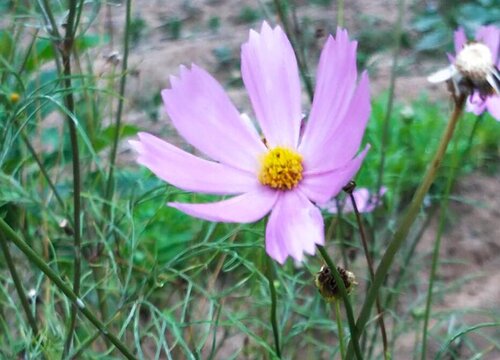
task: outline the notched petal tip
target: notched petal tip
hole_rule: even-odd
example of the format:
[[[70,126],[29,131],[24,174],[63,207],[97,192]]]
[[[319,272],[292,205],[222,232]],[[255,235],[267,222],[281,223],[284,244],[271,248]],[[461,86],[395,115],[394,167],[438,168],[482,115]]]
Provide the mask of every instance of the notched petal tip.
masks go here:
[[[143,144],[138,140],[128,140],[128,143],[132,149],[140,155],[141,155],[145,152]]]

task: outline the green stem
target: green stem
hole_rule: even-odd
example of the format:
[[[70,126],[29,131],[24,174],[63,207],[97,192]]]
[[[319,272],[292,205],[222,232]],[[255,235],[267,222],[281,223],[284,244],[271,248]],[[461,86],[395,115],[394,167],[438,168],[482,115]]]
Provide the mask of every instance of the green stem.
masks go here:
[[[22,131],[21,136],[31,155],[37,164],[42,174],[53,193],[57,201],[62,209],[66,216],[66,209],[65,204],[50,177],[44,165],[38,156],[35,150],[32,146],[29,140],[26,135]],[[73,221],[70,219],[71,223]]]
[[[338,7],[337,14],[337,26],[342,28],[343,26],[344,28],[344,0],[338,0],[337,3]]]
[[[274,284],[274,273],[272,259],[266,256],[268,262],[265,273],[268,281],[270,291],[271,299],[271,304],[270,319],[273,331],[274,340],[277,358],[281,359],[281,355],[279,333],[279,329],[277,319],[277,299],[276,290]]]
[[[434,181],[443,158],[456,126],[464,107],[466,98],[466,94],[460,94],[455,101],[455,106],[448,123],[437,150],[431,163],[404,216],[392,238],[382,259],[376,271],[374,279],[369,289],[357,321],[356,325],[358,329],[363,329],[369,320],[371,309],[385,280],[395,256],[409,232],[411,227],[417,216],[425,196]],[[352,343],[348,348],[347,359],[352,358]]]
[[[380,162],[375,190],[378,192],[382,185],[385,166],[386,153],[388,145],[389,139],[390,119],[392,115],[394,96],[397,74],[397,70],[399,55],[401,44],[402,22],[404,11],[404,0],[399,0],[398,7],[398,16],[394,33],[395,39],[395,45],[392,62],[388,95],[388,99],[383,124],[380,152]]]
[[[120,84],[118,100],[118,105],[115,122],[115,130],[112,148],[110,154],[109,169],[106,188],[104,205],[105,203],[105,217],[109,210],[111,199],[113,197],[114,187],[114,170],[116,159],[117,151],[121,130],[121,124],[124,102],[124,98],[127,74],[130,34],[131,12],[131,0],[127,0],[126,5],[126,14],[124,40],[124,50],[122,64]]]
[[[3,234],[0,234],[0,245],[14,284],[22,307],[26,315],[29,324],[32,330],[35,337],[39,335],[38,327],[35,319],[31,311],[27,296],[22,285],[21,281],[19,277],[12,258],[10,253],[9,246]]]
[[[68,16],[65,30],[65,34],[60,45],[60,50],[63,68],[63,86],[67,93],[64,97],[65,105],[68,111],[67,121],[68,125],[72,152],[73,186],[73,219],[74,233],[73,237],[74,247],[74,266],[73,289],[74,293],[78,297],[80,292],[81,280],[81,224],[80,220],[81,208],[81,189],[80,162],[78,140],[76,125],[72,117],[75,113],[75,103],[72,90],[72,82],[71,55],[73,50],[75,37],[75,19],[77,7],[77,0],[70,0],[68,7]],[[71,311],[70,323],[68,329],[63,354],[63,358],[67,355],[71,349],[74,331],[76,326],[77,311],[78,311],[76,304],[73,304]],[[45,9],[50,13],[50,8]]]
[[[359,344],[359,336],[354,319],[352,307],[350,302],[348,293],[343,280],[340,275],[336,267],[323,246],[318,245],[317,248],[327,265],[330,269],[334,278],[343,301],[346,312],[349,327],[351,335],[351,341],[354,347],[354,351],[358,359],[362,360],[361,350]]]
[[[344,343],[343,326],[341,317],[340,304],[340,300],[335,300],[335,314],[337,323],[338,335],[340,351],[341,359],[345,359],[345,347]]]
[[[484,112],[477,116],[470,134],[467,143],[467,145],[463,153],[462,157],[463,159],[467,158],[473,146],[473,140],[478,129],[484,117],[485,113],[486,112]]]
[[[282,3],[283,0],[273,0],[279,17],[283,25],[285,32],[286,33],[294,51],[298,66],[301,77],[304,82],[309,99],[312,104],[314,92],[313,86],[307,67],[307,63],[305,57],[305,55],[303,59],[301,55],[304,55],[300,50],[287,16],[286,11]]]
[[[100,332],[107,339],[128,359],[135,359],[134,355],[126,347],[116,336],[108,332],[106,327],[94,314],[93,310],[88,308],[82,300],[72,290],[45,262],[1,217],[0,219],[0,231],[3,235],[14,243],[26,256],[33,263],[58,287],[77,308]]]
[[[365,256],[367,263],[370,276],[370,281],[373,282],[374,278],[374,267],[367,241],[366,237],[366,233],[357,205],[356,201],[353,194],[354,186],[348,192],[354,211],[356,218],[360,234],[362,245],[364,250]],[[377,296],[376,301],[376,305],[378,316],[378,322],[382,338],[384,354],[384,359],[388,359],[388,349],[387,334],[385,326],[384,317],[384,312],[380,302],[380,298],[381,297]]]
[[[431,267],[431,271],[429,276],[429,280],[424,318],[424,322],[422,335],[421,358],[422,360],[426,359],[429,318],[431,313],[433,289],[438,266],[439,264],[439,256],[442,236],[446,220],[446,215],[448,207],[449,197],[452,188],[455,181],[459,162],[458,142],[455,142],[453,161],[452,168],[448,176],[445,191],[442,197],[439,223],[434,246]],[[478,122],[476,121],[473,130],[469,139],[469,143],[470,145]],[[464,163],[466,153],[468,152],[466,148],[466,152],[461,157],[462,163]]]

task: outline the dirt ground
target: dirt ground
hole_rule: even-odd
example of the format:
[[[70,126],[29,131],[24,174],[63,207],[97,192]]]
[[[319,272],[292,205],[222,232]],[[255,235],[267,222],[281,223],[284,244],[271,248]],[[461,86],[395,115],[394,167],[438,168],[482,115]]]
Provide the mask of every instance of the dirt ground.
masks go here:
[[[238,69],[231,65],[229,72],[214,55],[214,50],[226,48],[235,59],[239,58],[239,47],[247,38],[249,28],[259,26],[240,22],[237,16],[244,6],[256,8],[260,5],[258,0],[199,0],[186,1],[135,0],[133,17],[145,19],[146,25],[140,41],[132,50],[129,62],[132,75],[129,79],[127,89],[128,109],[125,121],[145,125],[150,131],[165,134],[172,133],[160,104],[158,105],[159,121],[150,121],[142,105],[159,93],[160,89],[168,87],[168,75],[178,73],[179,65],[194,63],[200,65],[216,76],[223,83],[227,83]],[[500,306],[500,229],[497,222],[500,218],[500,177],[476,173],[460,180],[454,192],[454,198],[461,201],[450,201],[449,219],[442,239],[441,254],[441,264],[438,271],[440,284],[452,284],[444,296],[436,296],[434,311],[441,312],[452,309],[464,309],[464,316],[457,323],[476,323],[491,320],[491,313]],[[434,62],[420,62],[410,53],[403,52],[401,58],[401,74],[396,83],[396,101],[407,102],[415,98],[423,91],[438,96],[446,96],[444,92],[426,81],[426,76],[439,65]],[[346,2],[346,28],[355,31],[364,25],[367,18],[377,18],[377,27],[391,28],[396,20],[397,12],[396,1],[368,0]],[[374,95],[388,88],[392,56],[391,51],[384,51],[369,59],[372,89]],[[306,5],[307,1],[298,1],[297,14],[299,18],[306,16],[314,21],[317,26],[329,32],[334,31],[336,11],[333,4],[329,7]],[[123,8],[109,5],[108,11],[103,11],[99,23],[114,34],[109,45],[101,51],[103,57],[118,49],[124,17]],[[431,223],[418,247],[418,256],[429,264],[438,225],[436,220]],[[411,358],[415,336],[413,332],[397,341],[398,354],[409,354],[398,358],[403,359]],[[244,90],[231,88],[230,93],[232,99],[242,111],[250,108]],[[183,20],[179,39],[171,39],[164,26],[175,18]],[[415,291],[424,297],[428,278],[428,271],[424,271],[418,275],[420,287]],[[220,28],[215,32],[209,32],[207,25],[210,19],[216,17],[220,18]],[[103,73],[110,70],[110,66],[101,56],[96,68]],[[486,354],[483,359],[500,359],[499,351]],[[435,343],[430,339],[431,353],[435,353],[441,344]],[[494,337],[500,337],[497,330],[488,333]],[[321,46],[324,39],[318,39],[318,50]],[[308,62],[315,67],[316,57]],[[482,310],[481,314],[476,311],[467,312],[466,309]],[[478,342],[485,341],[477,337]]]

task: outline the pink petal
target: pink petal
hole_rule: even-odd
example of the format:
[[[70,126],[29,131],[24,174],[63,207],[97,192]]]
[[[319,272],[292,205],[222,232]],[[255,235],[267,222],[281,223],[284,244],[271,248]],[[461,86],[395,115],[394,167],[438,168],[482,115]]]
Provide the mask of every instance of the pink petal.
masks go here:
[[[479,115],[485,111],[486,109],[486,101],[480,98],[479,94],[477,93],[473,93],[472,95],[468,97],[466,105],[466,110],[475,114],[475,115]]]
[[[278,197],[278,193],[269,189],[261,186],[259,189],[222,201],[210,203],[194,204],[172,202],[167,204],[189,215],[209,221],[222,222],[228,222],[249,223],[257,221],[266,215],[272,208]]]
[[[488,26],[483,26],[479,28],[476,32],[476,40],[481,42],[488,46],[490,50],[493,57],[493,62],[496,63],[498,58],[499,47],[500,39],[500,29],[493,25]]]
[[[349,181],[353,179],[355,175],[358,171],[366,154],[370,147],[368,144],[363,151],[355,158],[349,162],[342,168],[323,173],[315,174],[308,174],[304,173],[304,178],[301,182],[298,187],[310,200],[323,205],[325,203],[334,196],[336,196]]]
[[[486,101],[486,105],[490,114],[498,121],[500,121],[500,96],[496,95],[498,96],[493,96],[489,97]]]
[[[368,213],[373,211],[377,207],[381,204],[381,200],[382,196],[386,193],[387,189],[384,185],[380,189],[378,194],[371,194],[367,188],[358,188],[354,190],[353,195],[356,202],[356,205],[360,213]],[[350,196],[346,195],[344,199],[339,203],[335,198],[331,200],[326,204],[319,206],[331,213],[336,214],[339,212],[339,207],[343,213],[350,213],[354,212],[354,208]]]
[[[459,27],[454,33],[454,42],[455,54],[458,54],[462,49],[465,44],[466,44],[467,40],[465,33],[463,28]]]
[[[300,151],[305,157],[312,158],[323,148],[344,120],[356,86],[357,71],[356,60],[357,41],[349,41],[348,32],[339,28],[335,39],[330,35],[323,48],[318,67],[316,88],[312,108],[300,146]]]
[[[138,133],[140,141],[129,141],[133,148],[139,153],[138,162],[147,167],[161,179],[179,188],[189,191],[216,194],[236,194],[250,191],[259,186],[257,177],[253,174],[218,163],[211,162],[192,155],[150,134],[146,133]]]
[[[242,45],[241,64],[242,77],[263,133],[268,143],[272,147],[279,145],[296,148],[298,142],[301,117],[301,90],[296,59],[291,45],[282,29],[278,26],[273,29],[264,21],[260,34],[250,29],[249,41]]]
[[[283,265],[288,255],[300,262],[302,261],[305,253],[313,255],[315,251],[316,244],[320,245],[324,245],[323,223],[323,219],[318,208],[311,203],[305,196],[298,191],[282,192],[269,218],[266,230],[266,252],[274,259]]]
[[[255,172],[259,169],[258,158],[266,149],[256,132],[248,130],[248,125],[241,120],[240,115],[218,82],[204,70],[193,64],[191,70],[181,66],[179,79],[171,78],[171,89],[162,90],[162,96],[168,113],[175,127],[186,140],[198,149],[213,159],[240,169]]]
[[[344,106],[347,110],[337,128],[332,131],[326,127],[322,127],[322,130],[325,135],[319,140],[311,137],[304,140],[304,148],[299,147],[299,151],[303,155],[305,172],[309,174],[328,172],[342,167],[354,157],[360,146],[371,110],[370,102],[369,83],[368,75],[365,71],[361,77],[360,82],[353,95],[348,106]],[[309,125],[314,126],[319,124],[312,123]]]

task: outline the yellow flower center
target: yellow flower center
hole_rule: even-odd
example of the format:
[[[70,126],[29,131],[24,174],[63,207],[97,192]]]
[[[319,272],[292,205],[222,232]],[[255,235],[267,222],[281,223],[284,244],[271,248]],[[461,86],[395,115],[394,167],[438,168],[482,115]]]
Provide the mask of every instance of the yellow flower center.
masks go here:
[[[287,148],[278,146],[269,151],[262,159],[262,166],[258,178],[262,184],[278,190],[290,190],[296,187],[302,179],[303,166],[302,165],[302,156],[294,151]]]

